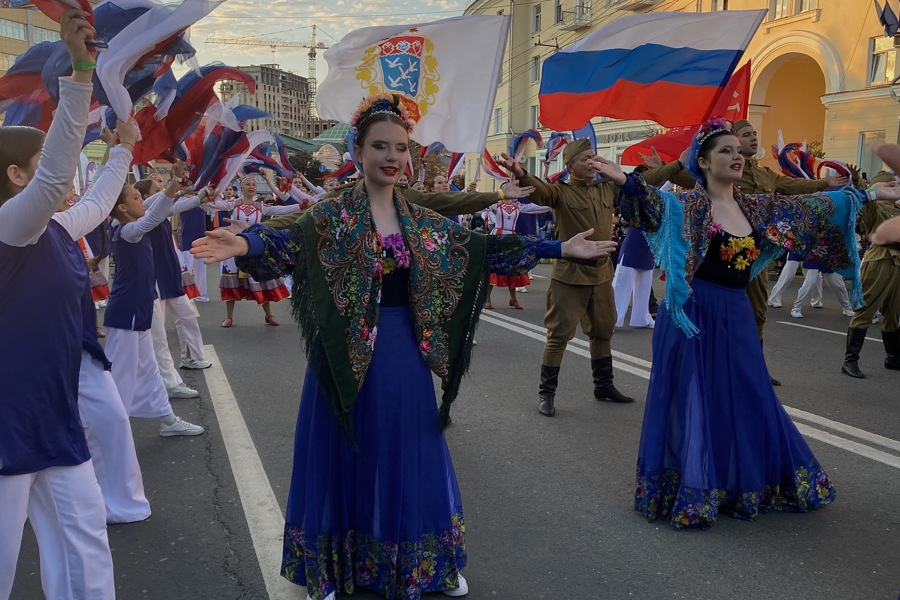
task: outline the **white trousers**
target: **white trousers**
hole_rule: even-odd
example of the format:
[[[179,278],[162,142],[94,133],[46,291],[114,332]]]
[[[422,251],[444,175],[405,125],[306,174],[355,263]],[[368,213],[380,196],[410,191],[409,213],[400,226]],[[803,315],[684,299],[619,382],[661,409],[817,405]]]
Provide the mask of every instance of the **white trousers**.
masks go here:
[[[630,325],[634,327],[644,327],[651,324],[653,320],[648,308],[652,282],[653,270],[639,270],[619,264],[616,269],[612,285],[613,285],[617,317],[616,326],[622,328],[630,300],[632,308],[631,312]]]
[[[152,337],[150,331],[133,331],[107,327],[106,353],[112,363],[112,375],[126,411],[130,417],[157,418],[169,415],[173,413],[154,353]]]
[[[39,546],[41,579],[44,595],[51,600],[106,600],[115,598],[113,566],[107,535],[104,502],[91,464],[91,460],[77,466],[48,468],[36,473],[12,476],[0,476],[0,561],[0,600],[7,600],[10,596],[26,518],[31,522]]]
[[[182,256],[187,269],[193,274],[199,291],[202,297],[208,297],[207,274],[207,264],[202,260],[195,260],[194,256],[188,251],[182,251]]]
[[[840,304],[843,309],[851,309],[852,307],[843,277],[837,273],[822,274],[820,279],[820,271],[816,269],[807,269],[805,275],[803,283],[798,293],[798,296],[794,304],[794,309],[798,310],[802,309],[805,302],[813,292],[817,284],[820,286],[822,278],[834,292]],[[823,294],[819,292],[820,300]]]
[[[103,496],[107,523],[128,523],[142,521],[151,515],[150,506],[144,492],[141,472],[135,450],[130,422],[111,373],[103,369],[103,365],[87,353],[83,351],[79,380],[79,393],[78,402],[81,419],[84,426],[95,474]]]
[[[769,304],[782,304],[782,295],[785,288],[795,276],[801,264],[799,261],[787,260],[775,285],[769,295]],[[823,291],[821,280],[818,280],[812,294],[811,303],[816,304],[822,301]]]
[[[110,272],[110,259],[108,256],[98,261],[98,269],[103,275],[106,280],[109,281]]]
[[[192,301],[186,295],[164,300],[154,300],[154,312],[151,328],[154,350],[159,367],[165,386],[169,390],[183,384],[183,380],[178,372],[169,349],[165,324],[166,312],[167,307],[175,316],[175,324],[181,350],[181,360],[192,358],[200,360],[204,359],[202,335],[200,331],[198,318],[199,314]]]

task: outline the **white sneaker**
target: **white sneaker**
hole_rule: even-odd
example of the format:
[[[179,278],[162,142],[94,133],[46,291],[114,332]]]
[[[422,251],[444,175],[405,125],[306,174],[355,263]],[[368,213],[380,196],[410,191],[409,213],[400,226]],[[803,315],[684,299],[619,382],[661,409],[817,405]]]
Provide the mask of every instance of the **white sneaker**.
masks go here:
[[[181,384],[167,391],[169,398],[180,399],[185,399],[196,398],[200,396],[199,392],[197,390],[190,388],[183,384]]]
[[[881,319],[881,315],[879,314],[877,314],[873,317],[872,322],[874,324],[875,324],[879,323]]]
[[[97,301],[95,304],[95,308],[98,309],[103,309],[107,307],[108,301],[104,299],[104,300]]]
[[[650,329],[654,329],[655,327],[655,321],[651,321],[651,322],[644,326],[644,328]]]
[[[782,303],[777,301],[768,301],[768,306],[775,308],[780,308],[782,307]]]
[[[851,308],[846,308],[842,310],[842,315],[850,317],[854,316],[855,311]]]
[[[789,315],[793,318],[803,318],[802,314],[801,309],[796,309],[796,308],[791,310],[791,315]]]
[[[443,590],[442,593],[446,596],[455,597],[459,597],[464,596],[468,594],[468,586],[466,580],[460,573],[458,576],[459,583],[459,587],[453,589]]]
[[[206,296],[201,296],[194,298],[194,302],[202,303],[206,303],[210,302],[210,299]]]
[[[472,344],[474,346],[478,345],[477,344],[477,341],[473,339]]]
[[[212,363],[209,361],[191,358],[186,360],[182,360],[180,367],[184,369],[200,370],[208,368],[212,366]]]
[[[527,287],[520,287],[516,288],[516,290],[517,293],[528,293]]]
[[[824,304],[822,300],[818,300],[816,301],[811,301],[811,306],[814,308],[824,308]]]
[[[203,434],[205,431],[203,427],[190,423],[176,416],[176,421],[170,425],[161,425],[159,433],[160,437],[187,436],[194,436]]]

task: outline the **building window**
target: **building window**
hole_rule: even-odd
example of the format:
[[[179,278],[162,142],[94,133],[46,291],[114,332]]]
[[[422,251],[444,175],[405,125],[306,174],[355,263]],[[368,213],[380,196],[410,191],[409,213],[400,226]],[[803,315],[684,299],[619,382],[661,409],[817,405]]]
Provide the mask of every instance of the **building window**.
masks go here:
[[[24,41],[27,40],[26,25],[22,23],[19,23],[5,19],[0,19],[0,36]]]
[[[498,134],[502,133],[503,129],[502,124],[502,108],[495,108],[494,112],[493,127],[493,133]]]
[[[4,53],[0,53],[0,71],[5,71],[9,70],[14,63],[17,57],[18,56],[10,54]]]
[[[723,11],[728,9],[728,0],[712,0],[711,11]]]
[[[34,44],[36,44],[47,41],[51,42],[60,40],[59,32],[39,27],[33,27],[32,34]]]
[[[879,85],[893,82],[895,77],[897,49],[894,46],[894,38],[882,37],[877,37],[870,40],[870,73],[868,85]]]
[[[772,19],[777,19],[789,16],[791,15],[790,6],[794,0],[774,0],[772,11]]]
[[[538,121],[539,111],[539,105],[532,105],[530,108],[530,116],[529,127],[533,129],[537,129],[539,125]]]
[[[541,32],[541,4],[536,4],[533,8],[533,24],[532,33]]]
[[[554,23],[559,23],[563,21],[563,10],[561,0],[555,0],[555,4]]]
[[[867,178],[871,178],[884,169],[884,164],[880,158],[871,150],[870,143],[876,140],[885,141],[886,133],[883,129],[879,131],[862,131],[859,135],[859,157],[858,162],[861,174]]]
[[[540,79],[540,57],[534,56],[536,57],[532,57],[531,66],[531,83],[537,83]]]
[[[798,12],[805,12],[816,8],[816,0],[799,0],[798,7]]]

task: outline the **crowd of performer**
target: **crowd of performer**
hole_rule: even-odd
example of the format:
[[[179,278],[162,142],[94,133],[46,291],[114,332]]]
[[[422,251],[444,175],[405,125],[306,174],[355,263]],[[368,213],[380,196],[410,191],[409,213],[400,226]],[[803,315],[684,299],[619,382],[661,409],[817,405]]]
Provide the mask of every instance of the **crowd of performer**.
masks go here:
[[[757,164],[758,135],[750,121],[711,120],[702,126],[680,159],[665,164],[654,156],[632,174],[598,155],[587,138],[571,140],[561,152],[569,180],[552,182],[527,172],[515,157],[502,155],[510,179],[496,192],[452,191],[445,175],[411,186],[404,171],[413,124],[402,102],[390,95],[367,98],[351,121],[359,178],[342,186],[332,177],[318,185],[302,175],[276,182],[270,170],[257,169],[196,189],[182,160],[135,182],[127,179],[141,132],[134,118],[104,129],[105,163],[80,199],[70,189],[90,116],[94,58],[90,25],[77,9],[61,18],[61,37],[74,65],[71,76],[60,78],[58,108],[47,133],[27,127],[0,127],[0,342],[11,351],[0,365],[5,388],[0,413],[0,597],[9,598],[25,521],[30,520],[40,546],[43,589],[49,598],[114,598],[113,565],[105,525],[138,522],[151,516],[128,418],[157,419],[162,438],[203,435],[204,429],[177,416],[170,400],[199,398],[179,371],[208,369],[196,304],[211,302],[206,266],[217,264],[225,329],[236,327],[235,303],[253,301],[263,309],[259,325],[279,326],[271,305],[290,298],[309,356],[295,440],[295,460],[286,517],[282,574],[320,600],[360,587],[411,600],[426,592],[467,594],[463,506],[443,430],[471,359],[478,314],[492,308],[491,287],[508,288],[508,307],[517,311],[537,261],[552,260],[537,399],[538,414],[554,418],[563,356],[579,325],[588,338],[595,400],[634,403],[614,386],[613,338],[630,308],[630,327],[652,328],[653,364],[637,461],[634,508],[651,520],[663,519],[677,528],[709,528],[721,513],[752,519],[769,510],[804,512],[830,504],[835,488],[775,396],[761,346],[767,306],[781,307],[784,289],[801,263],[807,275],[790,314],[799,319],[807,302],[822,304],[821,278],[832,288],[849,323],[842,373],[861,379],[859,357],[868,328],[880,318],[886,369],[900,372],[900,189],[891,170],[866,180],[854,169],[819,180],[794,180]],[[883,144],[874,149],[890,168],[900,167],[900,148]],[[791,251],[770,297],[768,290],[769,264]],[[657,308],[652,286],[657,266],[665,273],[665,302]],[[165,320],[172,313],[181,353],[170,353]],[[259,201],[260,176],[275,202]],[[616,263],[615,222],[624,229]],[[860,264],[856,237],[870,243]],[[433,373],[443,381],[440,402],[434,394]],[[528,218],[535,229],[517,236]]]

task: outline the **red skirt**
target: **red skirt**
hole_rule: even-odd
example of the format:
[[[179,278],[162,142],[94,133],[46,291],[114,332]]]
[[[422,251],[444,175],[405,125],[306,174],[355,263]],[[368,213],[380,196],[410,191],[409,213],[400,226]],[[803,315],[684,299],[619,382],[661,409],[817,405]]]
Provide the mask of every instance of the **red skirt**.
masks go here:
[[[491,273],[489,283],[494,286],[501,287],[527,287],[530,283],[530,278],[528,274],[519,275],[515,276],[499,275]]]
[[[290,293],[284,284],[282,278],[262,282],[258,282],[248,276],[240,276],[236,274],[222,274],[220,281],[220,293],[222,301],[228,301],[255,300],[259,305],[268,302],[277,302],[289,297]]]

